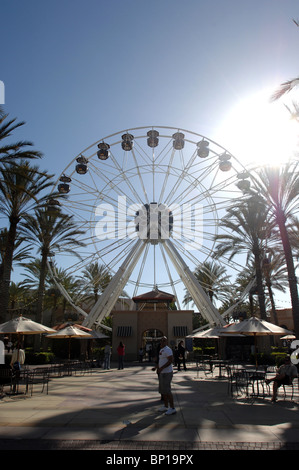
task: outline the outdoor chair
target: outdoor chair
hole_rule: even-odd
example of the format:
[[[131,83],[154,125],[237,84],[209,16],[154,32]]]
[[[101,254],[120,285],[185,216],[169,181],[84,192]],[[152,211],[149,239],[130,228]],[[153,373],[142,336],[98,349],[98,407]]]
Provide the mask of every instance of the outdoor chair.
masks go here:
[[[46,394],[48,394],[49,372],[50,372],[48,368],[42,368],[38,369],[39,368],[32,370],[27,373],[27,380],[26,387],[28,393],[29,389],[30,389],[30,395],[32,396],[35,389],[37,385],[41,385],[41,393],[43,393],[45,389],[46,390]]]
[[[246,393],[247,394],[248,387],[248,383],[246,374],[241,370],[237,371],[233,371],[231,367],[227,366],[226,368],[228,377],[228,391],[231,396],[234,396],[234,391],[236,391],[237,395]]]
[[[13,374],[11,367],[7,365],[1,364],[0,365],[0,396],[3,396],[4,394],[4,389],[5,385],[9,385],[11,389],[12,384]]]
[[[210,373],[213,377],[213,368],[214,370],[213,366],[210,361],[205,360],[202,362],[202,366],[204,371],[205,376],[209,375]]]
[[[285,400],[287,396],[287,390],[288,389],[290,389],[291,394],[290,398],[292,402],[294,395],[294,391],[293,380],[289,385],[283,384],[284,398]],[[287,387],[287,389],[285,388]]]

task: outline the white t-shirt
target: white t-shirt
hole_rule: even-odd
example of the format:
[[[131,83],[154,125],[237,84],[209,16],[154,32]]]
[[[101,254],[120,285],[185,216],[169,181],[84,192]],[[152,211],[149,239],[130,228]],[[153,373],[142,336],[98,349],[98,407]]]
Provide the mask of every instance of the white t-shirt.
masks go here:
[[[159,354],[159,368],[160,368],[165,364],[168,362],[168,357],[172,356],[174,354],[169,346],[165,346],[164,348],[160,349]],[[160,372],[162,373],[166,373],[173,372],[173,367],[171,363],[170,365],[165,368]]]

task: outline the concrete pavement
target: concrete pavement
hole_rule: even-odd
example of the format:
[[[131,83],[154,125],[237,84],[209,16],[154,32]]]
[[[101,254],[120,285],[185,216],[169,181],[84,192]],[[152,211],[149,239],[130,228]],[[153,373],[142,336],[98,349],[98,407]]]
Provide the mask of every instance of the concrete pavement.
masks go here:
[[[173,392],[177,414],[166,416],[158,411],[161,403],[157,388],[157,377],[148,363],[127,365],[124,370],[118,371],[115,367],[108,371],[97,369],[83,375],[51,378],[49,385],[49,394],[41,393],[39,384],[34,389],[33,396],[27,395],[6,396],[0,400],[0,449],[31,449],[126,450],[196,451],[204,449],[235,450],[268,450],[299,449],[299,416],[298,391],[295,396],[295,401],[284,400],[282,394],[276,404],[272,404],[269,397],[254,400],[243,397],[232,398],[228,393],[228,380],[205,375],[203,371],[197,371],[195,364],[186,371],[175,372],[173,380]]]

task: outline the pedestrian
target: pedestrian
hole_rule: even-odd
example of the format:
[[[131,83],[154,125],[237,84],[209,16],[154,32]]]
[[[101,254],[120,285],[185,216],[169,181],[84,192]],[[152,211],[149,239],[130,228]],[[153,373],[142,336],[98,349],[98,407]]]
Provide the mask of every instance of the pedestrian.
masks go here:
[[[109,370],[110,368],[111,351],[111,347],[110,344],[106,344],[104,351],[104,369],[105,369]]]
[[[118,370],[120,370],[124,368],[124,360],[125,350],[125,346],[121,341],[117,349],[118,359]]]
[[[144,361],[143,360],[144,351],[142,347],[140,347],[139,350],[138,354],[139,358],[139,361],[140,363]]]
[[[13,344],[12,346],[12,342],[10,339],[7,343],[7,353],[9,353],[12,348]]]
[[[175,346],[174,351],[174,365],[175,367],[178,366],[178,348],[179,347]]]
[[[153,370],[157,370],[159,381],[159,392],[163,395],[164,405],[158,409],[160,411],[165,411],[165,415],[171,415],[176,413],[176,410],[174,406],[173,397],[171,390],[171,383],[173,375],[173,353],[171,349],[167,344],[167,338],[163,337],[161,341],[161,348],[159,352],[159,361],[157,365]]]
[[[186,371],[185,354],[185,348],[183,344],[183,340],[182,342],[181,340],[178,346],[178,371],[180,371],[181,363],[183,366],[185,371]]]
[[[275,402],[277,398],[277,392],[278,388],[282,385],[291,385],[294,378],[298,376],[298,374],[297,367],[293,364],[291,363],[290,356],[287,356],[283,365],[279,367],[278,371],[274,378],[270,379],[268,379],[265,381],[268,385],[271,382],[273,382],[273,393],[271,401]]]
[[[19,371],[21,368],[21,364],[22,366],[25,362],[25,351],[20,347],[19,349],[18,347],[13,350],[10,364],[13,369]]]

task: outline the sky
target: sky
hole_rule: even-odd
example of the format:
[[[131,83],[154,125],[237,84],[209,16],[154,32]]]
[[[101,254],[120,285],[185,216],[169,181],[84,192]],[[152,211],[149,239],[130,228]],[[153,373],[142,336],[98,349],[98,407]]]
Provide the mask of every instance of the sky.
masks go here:
[[[55,0],[0,0],[0,38],[2,46],[0,56],[0,79],[5,85],[5,109],[11,117],[27,123],[13,137],[32,141],[35,147],[44,154],[39,166],[58,177],[77,154],[94,142],[106,136],[124,129],[142,126],[170,126],[187,129],[205,135],[226,147],[242,160],[242,151],[252,154],[261,144],[261,136],[254,133],[262,131],[262,139],[269,141],[279,137],[282,149],[287,139],[279,120],[285,109],[283,103],[269,107],[268,97],[281,82],[298,76],[297,60],[299,37],[299,29],[293,21],[299,19],[299,6],[297,0],[187,0],[183,2],[176,0]],[[275,123],[270,120],[275,114],[278,107],[278,119]],[[264,114],[265,101],[267,110]]]

